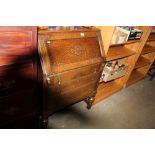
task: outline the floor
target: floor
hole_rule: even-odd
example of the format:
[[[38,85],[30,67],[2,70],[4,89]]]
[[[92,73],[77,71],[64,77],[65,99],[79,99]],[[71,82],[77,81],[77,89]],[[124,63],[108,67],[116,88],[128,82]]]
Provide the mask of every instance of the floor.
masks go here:
[[[80,102],[60,112],[56,113],[49,118],[48,128],[61,129],[115,129],[119,129],[124,128],[122,129],[134,128],[138,129],[151,128],[149,129],[155,128],[155,77],[152,81],[148,81],[148,77],[143,80],[137,83],[132,85],[127,88],[122,90],[101,102],[92,107],[93,108],[87,111],[85,102]]]

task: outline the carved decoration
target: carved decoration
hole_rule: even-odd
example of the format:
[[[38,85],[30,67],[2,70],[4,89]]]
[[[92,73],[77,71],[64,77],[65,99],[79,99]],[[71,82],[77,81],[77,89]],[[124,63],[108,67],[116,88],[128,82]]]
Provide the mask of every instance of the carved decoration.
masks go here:
[[[76,46],[72,46],[69,51],[71,53],[78,56],[83,55],[81,54],[87,50],[81,45],[74,45]]]

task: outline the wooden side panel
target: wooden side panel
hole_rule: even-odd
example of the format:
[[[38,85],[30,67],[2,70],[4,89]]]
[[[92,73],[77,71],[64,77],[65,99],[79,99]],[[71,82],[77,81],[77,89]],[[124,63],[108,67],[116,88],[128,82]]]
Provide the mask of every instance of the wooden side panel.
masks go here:
[[[21,26],[17,27],[13,26],[8,26],[4,27],[0,27],[0,127],[7,125],[8,128],[10,123],[15,127],[14,122],[18,122],[17,120],[24,118],[26,119],[33,120],[37,117],[37,84],[37,62],[36,58],[37,54],[37,28],[32,26],[32,27]],[[18,125],[19,129],[21,127]],[[25,126],[26,128],[26,123]]]
[[[103,42],[104,49],[105,53],[105,55],[107,55],[109,47],[111,42],[112,36],[114,32],[115,28],[115,26],[94,26],[100,29],[101,30],[101,34]]]

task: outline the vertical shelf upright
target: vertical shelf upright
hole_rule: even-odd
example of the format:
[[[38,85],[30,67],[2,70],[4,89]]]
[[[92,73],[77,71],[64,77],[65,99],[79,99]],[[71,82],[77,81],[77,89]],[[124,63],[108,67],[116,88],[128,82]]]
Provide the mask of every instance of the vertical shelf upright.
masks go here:
[[[137,56],[134,67],[128,80],[126,86],[128,86],[136,82],[137,82],[142,79],[147,75],[147,73],[151,66],[155,58],[155,37],[154,33],[150,32],[155,28],[151,26],[146,26],[142,28],[146,30],[146,34],[144,31],[144,36],[142,40],[142,44],[141,44],[139,52],[138,51]],[[154,36],[154,40],[153,38]]]

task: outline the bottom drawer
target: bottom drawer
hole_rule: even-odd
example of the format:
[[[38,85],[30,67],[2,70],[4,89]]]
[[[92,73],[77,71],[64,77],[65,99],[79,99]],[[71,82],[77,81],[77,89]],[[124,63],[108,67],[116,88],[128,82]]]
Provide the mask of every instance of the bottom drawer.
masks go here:
[[[44,94],[44,99],[43,110],[43,114],[47,115],[46,114],[46,113],[51,114],[65,107],[78,102],[85,99],[90,96],[95,95],[93,94],[97,92],[96,91],[97,83],[95,82],[91,82],[93,83],[89,83],[86,85],[82,86],[78,88],[68,92],[64,94],[56,94],[51,90],[50,90]]]
[[[15,64],[14,65],[0,66],[0,97],[8,96],[10,94],[20,92],[22,90],[29,90],[35,87],[34,70],[33,64],[34,63],[30,62],[29,63]]]
[[[26,116],[31,114],[36,113],[37,109],[36,105],[35,92],[33,91],[23,91],[23,92],[10,96],[3,98],[0,99],[0,123],[2,123],[9,122],[13,120],[18,119],[21,117]]]
[[[35,129],[39,128],[39,119],[35,113],[34,115],[30,115],[26,117],[17,119],[16,120],[12,120],[9,122],[5,122],[0,124],[0,129]]]

